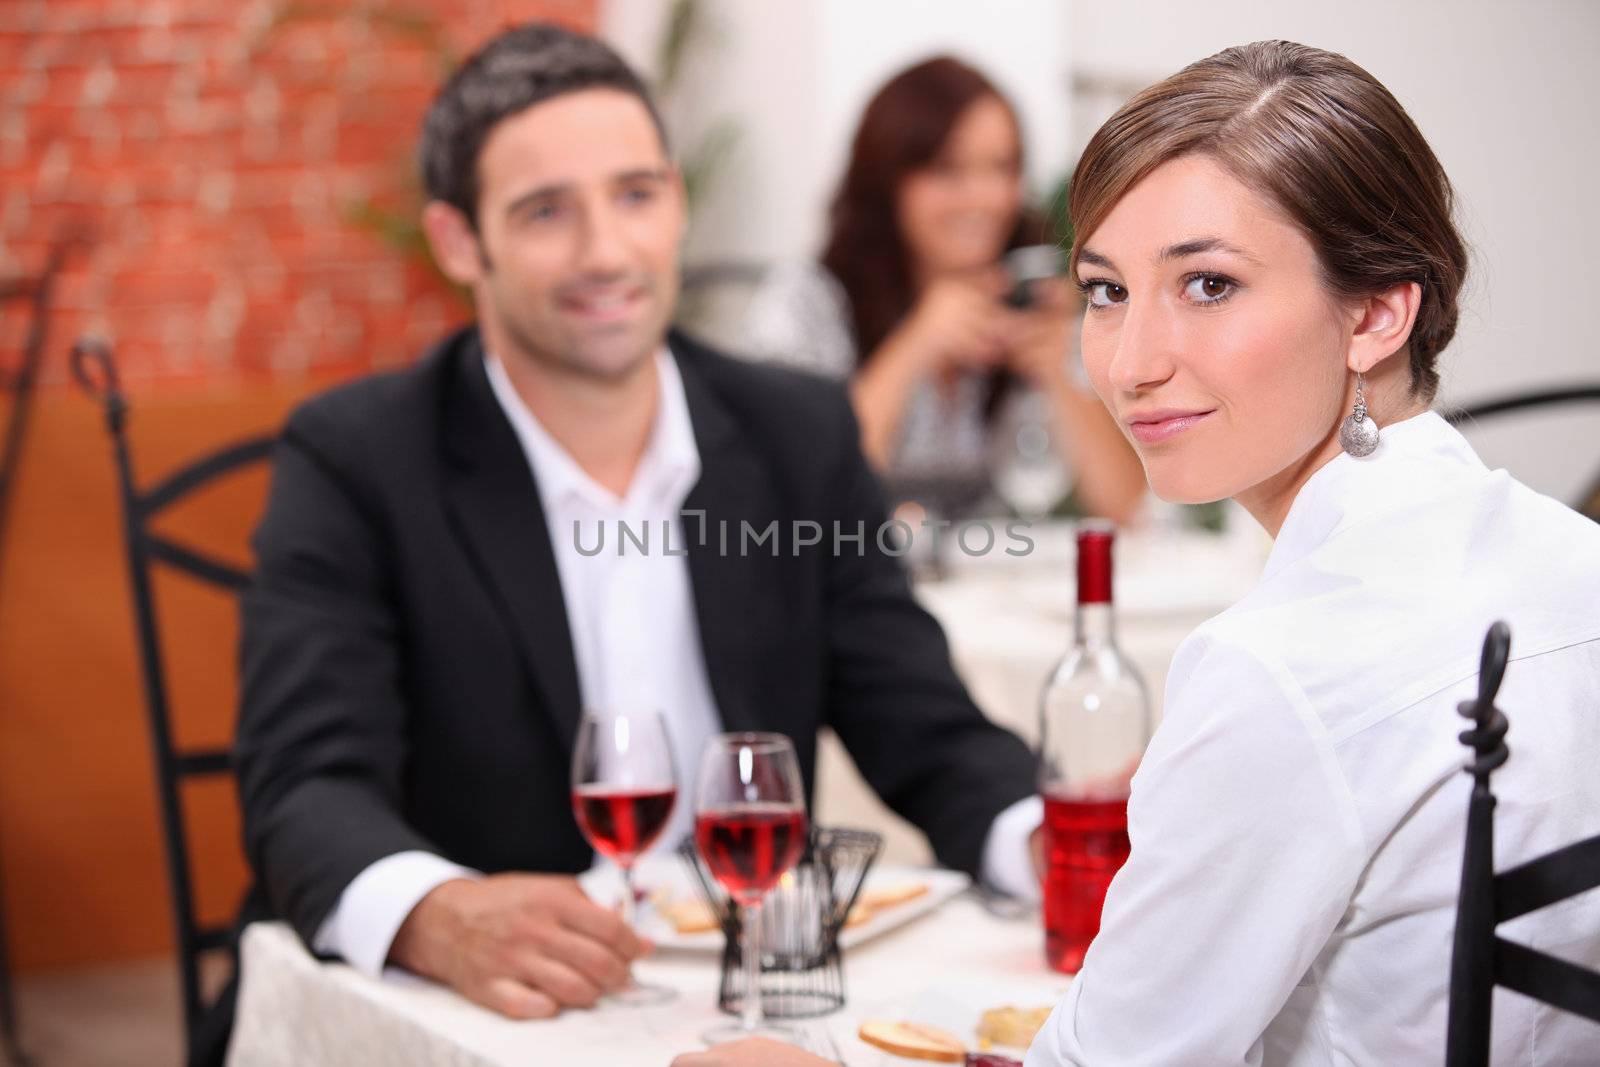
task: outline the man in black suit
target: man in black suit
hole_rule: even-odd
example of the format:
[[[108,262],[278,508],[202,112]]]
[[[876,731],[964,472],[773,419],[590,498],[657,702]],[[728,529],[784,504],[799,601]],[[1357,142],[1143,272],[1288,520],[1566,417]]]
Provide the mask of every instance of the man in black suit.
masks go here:
[[[604,44],[548,26],[526,26],[503,34],[465,64],[440,93],[423,128],[424,229],[441,268],[474,294],[478,325],[447,338],[411,369],[358,382],[313,400],[292,415],[281,437],[268,509],[256,536],[257,579],[245,598],[238,758],[247,845],[268,913],[287,918],[311,946],[374,972],[390,962],[449,983],[468,997],[515,1017],[547,1016],[621,986],[643,945],[609,910],[588,901],[573,878],[594,859],[570,812],[568,766],[582,707],[656,702],[686,746],[720,730],[778,730],[792,737],[810,789],[819,727],[833,727],[877,793],[926,832],[942,862],[973,873],[1025,869],[1034,762],[1022,742],[983,719],[954,674],[939,626],[914,603],[902,570],[880,534],[886,513],[844,392],[818,379],[732,360],[671,332],[686,203],[654,109],[637,78]],[[661,526],[651,553],[593,544],[627,519]]]

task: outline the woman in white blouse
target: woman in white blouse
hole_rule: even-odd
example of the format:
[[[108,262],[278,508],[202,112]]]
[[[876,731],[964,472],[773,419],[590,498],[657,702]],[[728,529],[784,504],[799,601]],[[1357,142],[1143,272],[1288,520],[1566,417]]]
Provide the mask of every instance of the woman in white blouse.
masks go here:
[[[1282,41],[1224,50],[1140,94],[1107,122],[1087,147],[1073,186],[1074,268],[1089,301],[1082,348],[1089,378],[1137,448],[1155,493],[1182,502],[1235,498],[1276,538],[1258,588],[1184,642],[1169,673],[1164,718],[1134,780],[1129,808],[1132,855],[1113,883],[1083,969],[1028,1051],[1027,1066],[1437,1064],[1443,1055],[1450,958],[1468,790],[1456,703],[1474,693],[1480,641],[1492,619],[1510,622],[1513,658],[1499,697],[1511,723],[1509,763],[1496,774],[1496,865],[1501,869],[1600,830],[1600,527],[1485,465],[1430,407],[1439,353],[1453,334],[1466,253],[1451,221],[1449,182],[1415,125],[1382,85],[1343,57]],[[1494,1063],[1538,1065],[1600,1063],[1600,1027],[1501,990],[1493,1008]],[[1502,926],[1503,935],[1589,967],[1600,965],[1600,899],[1590,893]],[[754,1063],[727,1056],[684,1063]]]

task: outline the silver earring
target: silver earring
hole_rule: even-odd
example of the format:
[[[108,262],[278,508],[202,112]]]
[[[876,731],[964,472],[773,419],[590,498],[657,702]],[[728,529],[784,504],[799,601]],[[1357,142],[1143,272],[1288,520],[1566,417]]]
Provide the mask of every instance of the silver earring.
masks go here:
[[[1368,456],[1376,449],[1379,439],[1379,431],[1375,421],[1369,417],[1364,391],[1364,376],[1358,372],[1356,396],[1353,412],[1341,424],[1339,436],[1341,447],[1346,453],[1357,458]]]

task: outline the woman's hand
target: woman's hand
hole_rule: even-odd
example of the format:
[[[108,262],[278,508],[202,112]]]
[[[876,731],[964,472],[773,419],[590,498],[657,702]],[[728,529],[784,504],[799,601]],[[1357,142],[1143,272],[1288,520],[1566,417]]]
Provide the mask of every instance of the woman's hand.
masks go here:
[[[987,272],[969,277],[940,279],[930,283],[892,340],[900,342],[926,372],[960,368],[985,369],[999,363],[1015,340],[1021,317],[1000,302],[1005,279],[998,272]]]
[[[707,1050],[683,1054],[672,1060],[671,1067],[837,1067],[834,1062],[786,1044],[763,1038],[750,1038],[717,1046]]]
[[[1067,369],[1070,355],[1073,303],[1066,280],[1061,278],[1035,280],[1031,285],[1034,302],[1027,310],[1012,313],[1015,317],[1010,344],[1004,360],[1012,370],[1042,392],[1048,393],[1071,384]]]
[[[851,392],[862,433],[862,448],[870,462],[881,471],[888,467],[908,403],[922,383],[930,377],[965,368],[988,369],[1002,362],[1016,332],[1019,316],[1001,302],[1005,276],[998,268],[958,278],[943,278],[931,283],[910,312],[865,362],[851,384]]]

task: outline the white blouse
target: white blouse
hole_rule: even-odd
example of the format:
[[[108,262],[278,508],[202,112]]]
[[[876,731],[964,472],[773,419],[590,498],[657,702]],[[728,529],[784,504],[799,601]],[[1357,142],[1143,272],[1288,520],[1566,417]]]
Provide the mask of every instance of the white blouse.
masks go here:
[[[1512,659],[1498,701],[1509,717],[1511,759],[1493,776],[1497,870],[1600,831],[1600,526],[1481,463],[1462,437],[1434,413],[1384,427],[1379,448],[1366,460],[1340,455],[1312,476],[1295,499],[1257,587],[1238,604],[1200,627],[1178,650],[1168,681],[1165,716],[1133,782],[1129,813],[1132,855],[1109,889],[1101,929],[1077,978],[1034,1042],[1026,1066],[1425,1064],[1442,1062],[1453,929],[1469,788],[1457,703],[1474,694],[1482,639],[1495,618],[1510,623]],[[1600,1026],[1497,989],[1492,1034],[1495,1064],[1544,1065],[1600,1063]],[[1600,966],[1600,893],[1590,893],[1502,925],[1500,934],[1588,966]]]

